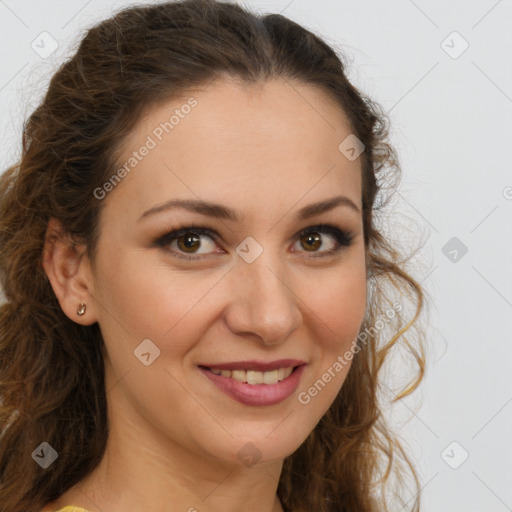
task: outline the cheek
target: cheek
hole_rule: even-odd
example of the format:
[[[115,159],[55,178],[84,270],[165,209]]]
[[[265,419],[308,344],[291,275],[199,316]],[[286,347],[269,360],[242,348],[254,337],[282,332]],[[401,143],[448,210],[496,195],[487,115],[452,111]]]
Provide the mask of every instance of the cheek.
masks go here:
[[[311,334],[311,346],[313,350],[313,359],[315,363],[307,380],[303,386],[312,386],[319,378],[325,384],[319,383],[316,390],[312,390],[313,396],[317,392],[323,396],[316,401],[315,406],[325,410],[335,397],[342,385],[351,366],[352,354],[346,357],[347,352],[351,351],[359,333],[364,318],[366,306],[366,291],[367,287],[365,266],[358,263],[323,275],[320,281],[324,286],[307,289],[309,296],[307,301],[309,313],[309,320],[304,321],[315,330]],[[307,390],[303,387],[301,391]]]
[[[142,252],[129,254],[115,261],[104,257],[102,270],[98,278],[99,287],[96,293],[99,304],[99,321],[105,340],[124,340],[125,351],[128,343],[132,350],[145,339],[150,339],[166,354],[180,354],[188,349],[190,341],[201,327],[198,316],[207,321],[205,309],[209,302],[209,295],[225,272],[192,272],[172,270],[162,262],[153,261],[147,253]],[[115,347],[123,345],[116,343]]]
[[[302,428],[307,435],[331,406],[343,385],[352,364],[352,344],[356,339],[364,318],[366,303],[366,269],[352,267],[351,272],[335,272],[325,280],[323,290],[319,289],[312,293],[308,302],[311,308],[309,324],[316,329],[311,333],[312,363],[296,393],[297,407],[302,416]]]
[[[364,318],[366,305],[366,270],[364,266],[358,264],[345,270],[334,272],[323,280],[324,285],[323,289],[319,289],[310,297],[309,301],[311,308],[318,316],[317,324],[324,323],[325,335],[321,337],[325,350],[336,351],[351,343],[357,335]]]

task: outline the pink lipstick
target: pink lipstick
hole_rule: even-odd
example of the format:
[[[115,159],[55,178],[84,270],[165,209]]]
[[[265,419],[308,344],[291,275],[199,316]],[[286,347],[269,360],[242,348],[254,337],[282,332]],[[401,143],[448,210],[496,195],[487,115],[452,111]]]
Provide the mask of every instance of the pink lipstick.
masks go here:
[[[213,384],[230,397],[246,405],[259,406],[272,405],[282,402],[292,394],[298,387],[306,362],[294,359],[283,359],[270,362],[255,361],[241,361],[226,363],[215,363],[198,365],[200,370]]]

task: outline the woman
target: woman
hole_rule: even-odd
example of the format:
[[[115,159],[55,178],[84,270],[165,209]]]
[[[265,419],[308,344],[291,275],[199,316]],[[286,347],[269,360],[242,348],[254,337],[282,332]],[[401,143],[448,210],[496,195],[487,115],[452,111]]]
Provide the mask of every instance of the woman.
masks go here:
[[[420,332],[406,339],[422,308],[422,290],[398,263],[399,255],[374,224],[378,205],[385,202],[383,186],[399,172],[382,111],[348,82],[338,55],[315,35],[280,15],[257,16],[234,4],[202,0],[128,8],[88,31],[75,55],[55,73],[45,98],[25,125],[22,160],[0,177],[1,275],[7,301],[1,308],[0,371],[0,512],[65,511],[135,512],[140,510],[285,512],[385,511],[392,474],[398,483],[407,469],[419,485],[412,465],[380,413],[378,373],[391,347],[404,345],[417,360],[417,374],[398,398],[412,392],[422,379],[424,362]],[[410,490],[392,499],[413,510],[419,510],[419,496]]]

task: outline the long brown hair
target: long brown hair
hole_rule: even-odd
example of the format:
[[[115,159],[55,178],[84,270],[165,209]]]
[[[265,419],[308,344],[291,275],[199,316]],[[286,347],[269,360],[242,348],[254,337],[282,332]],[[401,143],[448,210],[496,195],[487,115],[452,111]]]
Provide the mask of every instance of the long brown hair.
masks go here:
[[[342,57],[319,37],[280,14],[256,15],[236,4],[211,0],[185,0],[154,5],[128,8],[88,30],[75,55],[63,64],[53,77],[43,101],[24,124],[22,158],[0,177],[0,278],[7,301],[0,310],[0,512],[36,512],[87,476],[100,462],[106,446],[108,428],[101,333],[97,323],[84,327],[70,320],[61,309],[40,261],[49,219],[54,216],[75,239],[86,244],[88,257],[93,261],[99,234],[98,218],[102,204],[93,193],[118,170],[115,151],[149,106],[174,98],[225,75],[249,84],[272,79],[293,80],[313,86],[329,95],[347,115],[353,132],[366,148],[361,155],[363,216],[370,297],[366,315],[350,370],[337,398],[302,445],[285,460],[277,491],[286,512],[387,511],[388,482],[404,482],[407,473],[416,487],[401,502],[419,511],[419,484],[416,472],[398,437],[386,426],[379,397],[383,385],[378,377],[386,357],[394,347],[403,347],[412,357],[415,373],[396,400],[416,389],[424,374],[423,334],[416,321],[423,305],[423,290],[405,269],[399,253],[376,226],[377,213],[385,203],[400,171],[397,156],[388,141],[388,123],[384,110],[348,82]],[[58,452],[58,462],[43,470],[33,459],[32,453],[44,441]],[[375,327],[394,301],[404,305],[387,318],[385,330]]]

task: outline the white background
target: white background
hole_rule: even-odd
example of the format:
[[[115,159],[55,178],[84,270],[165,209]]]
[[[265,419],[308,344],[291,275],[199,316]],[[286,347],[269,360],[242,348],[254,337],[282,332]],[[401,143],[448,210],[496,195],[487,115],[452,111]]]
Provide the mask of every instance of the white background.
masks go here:
[[[427,239],[416,261],[416,275],[430,294],[429,370],[420,391],[397,406],[391,420],[399,428],[418,466],[423,488],[423,511],[499,512],[512,509],[512,378],[509,365],[512,360],[512,171],[510,152],[512,142],[512,2],[508,0],[463,1],[391,0],[369,1],[301,0],[266,2],[251,0],[244,4],[260,12],[280,12],[312,30],[343,51],[349,64],[349,78],[390,113],[393,141],[398,149],[404,176],[395,205],[405,218],[415,223],[418,239]],[[0,47],[1,169],[14,162],[19,154],[22,123],[44,93],[53,70],[74,50],[85,28],[131,2],[104,0],[31,1],[0,0]],[[49,58],[41,58],[30,46],[46,30],[60,45]],[[455,236],[468,248],[465,255],[450,246],[441,250]],[[457,469],[451,468],[461,462],[466,452],[470,455]],[[410,417],[408,424],[398,423],[398,418]],[[467,41],[468,49],[459,55]]]

